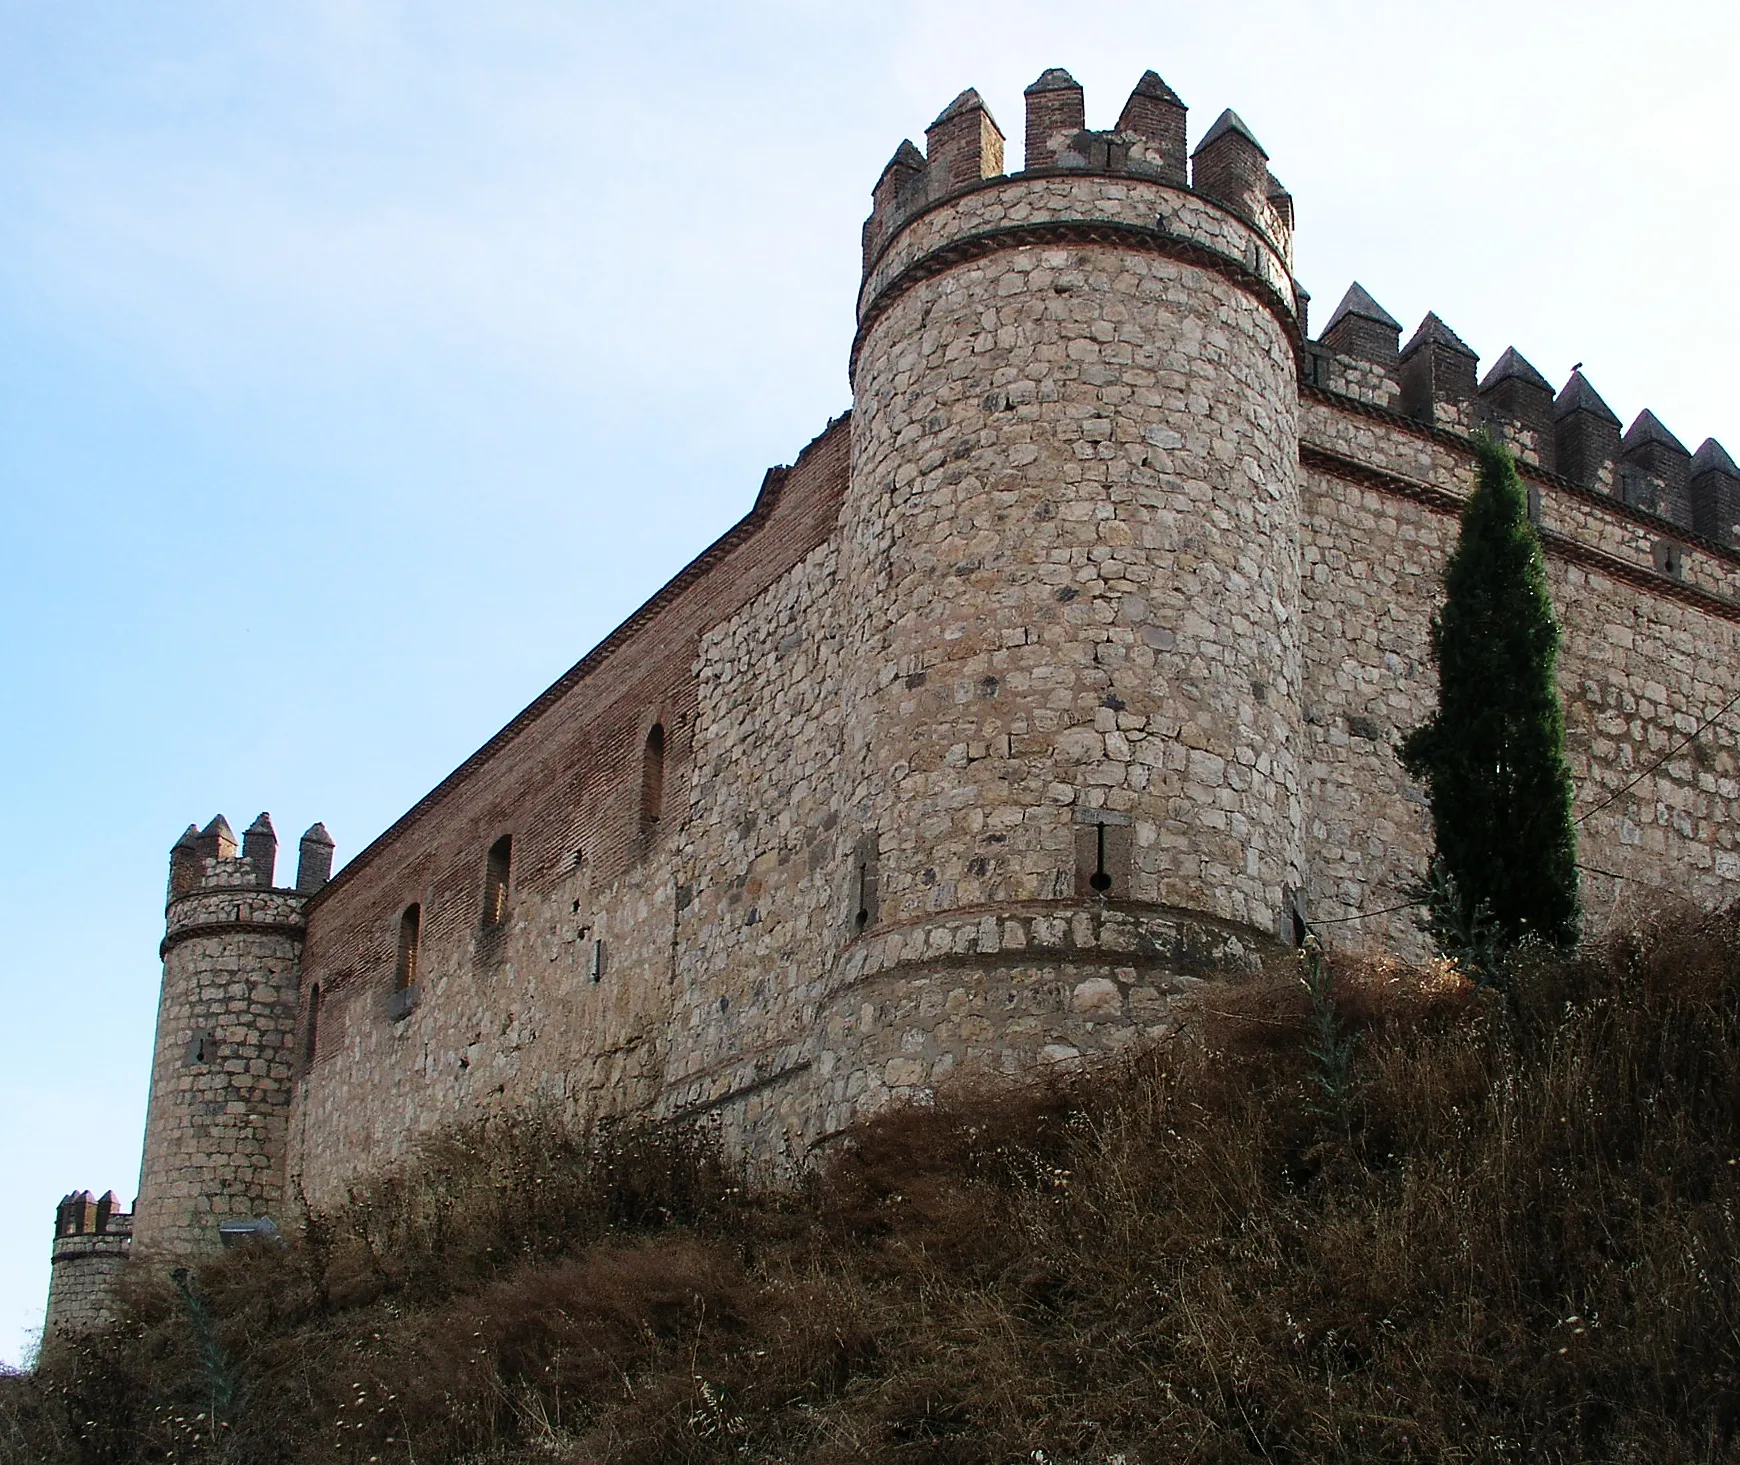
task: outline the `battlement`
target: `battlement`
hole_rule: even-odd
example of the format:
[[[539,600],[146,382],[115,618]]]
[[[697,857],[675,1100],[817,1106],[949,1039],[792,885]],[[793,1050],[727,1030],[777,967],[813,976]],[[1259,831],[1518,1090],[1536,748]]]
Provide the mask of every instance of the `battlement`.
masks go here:
[[[274,890],[277,838],[269,814],[262,812],[244,834],[239,851],[230,826],[222,814],[215,815],[203,831],[191,823],[171,849],[168,894],[170,903],[205,891]],[[301,837],[295,892],[306,896],[321,888],[331,876],[334,844],[323,824],[316,823]]]
[[[55,1208],[55,1255],[70,1254],[100,1238],[124,1242],[132,1237],[133,1213],[122,1209],[112,1189],[97,1199],[88,1191],[69,1192]]]
[[[1511,446],[1521,462],[1716,544],[1740,549],[1740,472],[1720,443],[1708,438],[1695,455],[1647,408],[1626,429],[1577,365],[1559,391],[1512,345],[1480,376],[1478,353],[1436,314],[1429,311],[1405,346],[1398,346],[1402,326],[1357,282],[1353,282],[1317,340],[1306,342],[1304,382],[1409,417],[1428,427],[1465,435],[1484,428]]]
[[[1087,128],[1084,90],[1065,69],[1050,68],[1025,90],[1024,167],[1018,175],[1004,175],[1004,135],[975,88],[966,89],[945,108],[927,130],[924,153],[909,140],[901,143],[874,186],[872,212],[863,229],[864,270],[867,276],[902,226],[936,203],[1004,177],[1085,174],[1138,179],[1198,194],[1256,228],[1290,267],[1294,213],[1291,195],[1268,169],[1268,154],[1235,111],[1225,109],[1192,153],[1186,154],[1186,104],[1152,69],[1144,73],[1123,106],[1115,126],[1104,131]]]

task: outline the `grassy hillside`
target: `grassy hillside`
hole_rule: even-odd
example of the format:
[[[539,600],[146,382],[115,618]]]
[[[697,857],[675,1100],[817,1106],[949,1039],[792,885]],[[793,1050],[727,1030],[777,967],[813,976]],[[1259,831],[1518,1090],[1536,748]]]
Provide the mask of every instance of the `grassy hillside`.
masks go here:
[[[589,1144],[538,1119],[433,1145],[416,1165],[314,1221],[298,1246],[214,1261],[181,1294],[161,1279],[135,1278],[126,1324],[0,1384],[0,1457],[103,1465],[151,1461],[316,1462],[959,1462],[1714,1461],[1740,1455],[1740,917],[1664,921],[1576,961],[1519,971],[1511,1001],[1468,988],[1451,970],[1348,967],[1334,973],[1332,1010],[1297,982],[1206,995],[1183,1039],[1090,1074],[1014,1091],[963,1093],[861,1126],[802,1191],[767,1191],[709,1156],[704,1138],[640,1132]]]

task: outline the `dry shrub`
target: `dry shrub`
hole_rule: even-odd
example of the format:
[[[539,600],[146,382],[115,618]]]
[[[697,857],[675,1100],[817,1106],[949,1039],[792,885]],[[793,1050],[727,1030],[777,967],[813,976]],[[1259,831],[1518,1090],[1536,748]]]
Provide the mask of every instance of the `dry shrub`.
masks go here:
[[[1328,995],[1355,1044],[1341,1119],[1314,1103],[1309,996],[1296,980],[1202,995],[1188,1040],[1024,1087],[957,1087],[928,1108],[890,1112],[858,1126],[799,1193],[757,1192],[693,1137],[639,1130],[584,1141],[543,1120],[450,1139],[312,1224],[299,1245],[218,1259],[197,1282],[244,1384],[234,1419],[190,1438],[207,1386],[185,1304],[147,1276],[134,1285],[124,1325],[52,1357],[32,1379],[0,1379],[0,1441],[13,1457],[121,1465],[173,1459],[247,1462],[763,1462],[1512,1461],[1710,1462],[1736,1459],[1740,1413],[1740,917],[1674,915],[1569,960],[1528,962],[1505,1000],[1444,968],[1343,962]]]

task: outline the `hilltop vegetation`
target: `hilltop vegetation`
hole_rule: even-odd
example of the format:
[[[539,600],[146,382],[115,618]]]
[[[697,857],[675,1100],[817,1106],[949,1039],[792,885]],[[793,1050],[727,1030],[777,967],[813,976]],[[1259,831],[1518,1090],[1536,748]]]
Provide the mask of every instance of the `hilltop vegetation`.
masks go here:
[[[1343,965],[1312,995],[1294,980],[1205,996],[1184,1037],[1101,1070],[1016,1090],[963,1092],[861,1125],[802,1190],[762,1189],[720,1161],[700,1137],[645,1130],[586,1142],[541,1119],[445,1139],[280,1250],[227,1255],[199,1270],[188,1291],[136,1277],[122,1325],[0,1385],[0,1453],[7,1459],[126,1465],[149,1461],[302,1462],[976,1462],[1718,1461],[1740,1453],[1740,916],[1660,921],[1592,953],[1514,971],[1511,997],[1469,987],[1452,969]]]

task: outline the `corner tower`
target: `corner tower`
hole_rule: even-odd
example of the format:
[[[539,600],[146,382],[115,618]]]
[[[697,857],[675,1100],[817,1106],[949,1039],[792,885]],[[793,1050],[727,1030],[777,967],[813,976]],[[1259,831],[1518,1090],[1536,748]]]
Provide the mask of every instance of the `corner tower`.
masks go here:
[[[133,1221],[133,1249],[146,1260],[195,1255],[217,1248],[221,1223],[267,1215],[282,1204],[284,1147],[291,1095],[304,905],[331,870],[332,841],[318,824],[303,837],[296,888],[275,887],[276,834],[263,813],[245,833],[239,855],[229,825],[220,814],[203,831],[190,826],[171,852],[162,980],[139,1197]]]
[[[1151,72],[1141,80],[1114,131],[1088,131],[1074,80],[1054,69],[1029,88],[1025,170],[1004,175],[1002,135],[975,91],[963,92],[929,128],[927,155],[904,143],[875,189],[854,344],[853,484],[843,520],[848,594],[857,618],[847,735],[858,778],[855,815],[879,841],[879,920],[921,926],[950,913],[1030,903],[1063,915],[1122,908],[1136,928],[1179,912],[1269,935],[1288,928],[1301,875],[1298,404],[1299,298],[1290,273],[1292,206],[1250,130],[1229,110],[1198,146],[1184,180],[1184,103]]]

